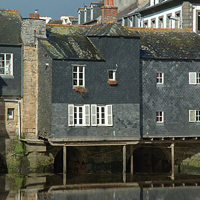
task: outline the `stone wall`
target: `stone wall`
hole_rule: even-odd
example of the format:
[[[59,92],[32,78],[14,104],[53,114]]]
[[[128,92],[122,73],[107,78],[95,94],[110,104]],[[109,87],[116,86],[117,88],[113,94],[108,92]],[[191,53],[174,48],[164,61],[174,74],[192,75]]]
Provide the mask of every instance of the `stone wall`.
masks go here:
[[[22,114],[23,112],[23,117],[22,121],[23,121],[22,131],[25,137],[36,137],[37,135],[37,113],[38,91],[38,53],[37,42],[36,37],[46,37],[46,27],[45,22],[44,20],[34,19],[24,19],[22,23],[22,38],[24,43],[24,47],[23,56],[24,57],[23,64],[23,109]]]
[[[182,25],[183,27],[181,28],[193,28],[193,6],[190,2],[186,1],[184,3],[183,1],[182,9],[183,17],[182,21],[183,19]]]

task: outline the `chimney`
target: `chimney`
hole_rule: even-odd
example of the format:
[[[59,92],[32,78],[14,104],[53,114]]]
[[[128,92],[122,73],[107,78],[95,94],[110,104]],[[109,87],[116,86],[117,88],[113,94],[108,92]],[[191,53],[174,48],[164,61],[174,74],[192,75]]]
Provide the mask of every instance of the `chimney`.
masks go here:
[[[102,17],[101,22],[104,23],[117,23],[118,7],[115,7],[113,1],[114,0],[105,0],[104,2],[104,6],[102,6],[101,11],[101,19]]]
[[[30,16],[28,17],[33,19],[34,18],[34,14],[32,13],[31,13],[28,15]]]

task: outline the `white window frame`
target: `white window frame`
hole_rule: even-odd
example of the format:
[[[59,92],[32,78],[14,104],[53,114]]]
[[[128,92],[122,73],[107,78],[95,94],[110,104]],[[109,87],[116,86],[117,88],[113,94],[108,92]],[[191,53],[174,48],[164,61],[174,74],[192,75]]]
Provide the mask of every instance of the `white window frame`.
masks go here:
[[[14,108],[8,108],[7,111],[7,120],[14,120]],[[11,113],[10,114],[10,112],[11,112]]]
[[[111,81],[116,81],[116,70],[108,70],[108,80]],[[110,77],[110,73],[112,73],[113,78]]]
[[[1,70],[0,71],[0,75],[6,76],[13,75],[13,53],[0,53],[0,54],[1,55],[2,55],[4,56],[4,60],[1,60],[1,57],[0,55],[0,60],[0,69],[5,69],[4,70],[4,72],[5,73],[1,74]],[[10,56],[10,60],[8,60],[6,59],[9,54]],[[7,66],[8,65],[10,66]]]
[[[198,122],[199,124],[200,120],[200,110],[189,110],[189,122],[194,122],[192,123]]]
[[[164,123],[164,111],[158,110],[160,111],[156,111],[156,122],[159,123],[157,124]]]
[[[200,84],[200,72],[189,72],[189,84],[194,84],[192,85]]]
[[[87,104],[83,105],[79,105],[69,104],[68,107],[68,126],[90,126],[90,105]],[[82,108],[82,123],[79,123],[80,116],[79,118],[80,111],[80,108]],[[76,118],[76,123],[75,120],[75,114],[76,114],[77,117]],[[76,109],[76,113],[75,112],[75,108]]]
[[[72,65],[72,82],[73,88],[78,87],[85,87],[85,65]],[[81,78],[80,77],[80,73],[83,73],[83,79],[82,77],[83,84],[81,85],[80,86],[79,82]],[[83,69],[83,72],[80,72],[80,67],[84,68]],[[74,71],[74,67],[77,67],[77,72]],[[77,77],[74,77],[75,72],[77,75]],[[77,84],[74,84],[75,79],[77,82]]]
[[[156,83],[159,84],[164,84],[164,73],[161,72],[157,72],[156,77]]]
[[[91,107],[91,126],[113,126],[113,118],[112,109],[112,105],[100,105],[92,104]],[[99,124],[98,121],[98,114],[97,110],[100,109],[102,109],[104,106],[105,116],[105,123],[100,122],[102,118],[100,116],[99,119]],[[100,113],[101,115],[101,112]]]

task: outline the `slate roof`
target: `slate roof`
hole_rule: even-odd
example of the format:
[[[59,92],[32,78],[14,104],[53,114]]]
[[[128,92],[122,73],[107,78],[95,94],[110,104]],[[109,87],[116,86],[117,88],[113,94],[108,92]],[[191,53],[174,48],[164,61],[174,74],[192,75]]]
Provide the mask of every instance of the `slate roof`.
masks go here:
[[[49,24],[46,26],[47,30],[47,35],[56,34],[58,34],[68,36],[73,36],[86,34],[84,33],[92,26],[84,25],[51,25]]]
[[[115,23],[110,23],[106,24],[99,24],[91,27],[85,34],[85,36],[92,37],[96,36],[101,37],[139,37],[139,35],[134,33],[134,32],[128,30],[120,25],[119,25]]]
[[[161,29],[141,28],[137,28],[125,27],[129,30],[131,30],[135,33],[139,34],[141,37],[140,36],[141,42],[140,40],[141,46],[141,55],[140,53],[141,58],[165,59],[200,59],[200,36],[192,31],[184,30]]]
[[[58,19],[52,19],[47,23],[50,24],[60,24],[61,25],[62,24],[62,20]]]
[[[99,51],[88,38],[80,35],[78,36],[69,36],[59,35],[53,34],[55,35],[50,36],[46,39],[39,39],[39,40],[42,45],[53,59],[57,59],[76,60],[105,60]]]
[[[0,12],[0,44],[11,45],[20,45],[22,44],[21,33],[21,16],[19,13],[19,11],[13,10],[9,10],[1,9]]]

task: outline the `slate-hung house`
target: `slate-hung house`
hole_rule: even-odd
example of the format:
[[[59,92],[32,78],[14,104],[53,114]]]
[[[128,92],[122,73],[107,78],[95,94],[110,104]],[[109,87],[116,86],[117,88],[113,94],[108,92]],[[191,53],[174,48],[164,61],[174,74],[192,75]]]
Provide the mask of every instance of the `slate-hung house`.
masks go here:
[[[148,29],[136,29],[131,30],[137,30],[141,37],[141,48],[140,52],[142,75],[142,91],[143,133],[143,138],[148,137],[198,137],[200,129],[199,125],[200,119],[199,91],[200,77],[199,69],[200,61],[200,36],[192,32],[163,31]]]
[[[0,22],[1,26],[0,33],[1,37],[0,38],[0,137],[6,137],[6,138],[18,135],[20,134],[21,121],[20,117],[21,113],[20,112],[20,108],[22,93],[22,51],[21,28],[21,17],[18,11],[12,10],[0,10]]]
[[[139,87],[139,39],[138,35],[116,24],[101,24],[91,27],[72,27],[48,26],[48,39],[39,39],[39,60],[42,60],[39,64],[39,99],[38,118],[40,119],[38,123],[40,135],[44,137],[46,132],[50,135],[46,136],[53,142],[60,141],[115,141],[136,140],[140,139],[140,110]],[[79,34],[82,30],[82,35]],[[126,46],[126,48],[121,47]]]

